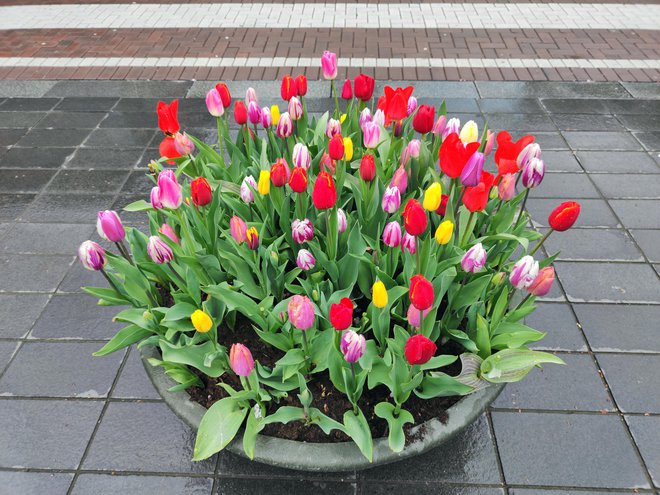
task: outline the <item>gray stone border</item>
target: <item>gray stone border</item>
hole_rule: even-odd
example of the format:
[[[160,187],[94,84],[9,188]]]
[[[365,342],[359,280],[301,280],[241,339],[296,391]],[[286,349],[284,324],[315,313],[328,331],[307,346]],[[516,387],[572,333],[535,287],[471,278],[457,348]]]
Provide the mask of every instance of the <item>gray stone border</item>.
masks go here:
[[[375,439],[374,444],[374,456],[373,463],[369,463],[352,442],[322,444],[299,442],[260,435],[257,438],[254,461],[284,468],[318,472],[332,472],[362,470],[394,462],[423,453],[442,444],[464,429],[478,418],[497,397],[503,388],[503,384],[493,385],[463,398],[448,410],[448,421],[444,424],[437,419],[432,419],[413,428],[413,433],[421,428],[425,429],[424,435],[407,446],[402,452],[397,453],[390,451],[387,438]],[[161,357],[156,347],[151,346],[140,349],[142,362],[150,379],[161,396],[175,414],[196,431],[206,409],[191,400],[189,395],[184,391],[170,393],[169,388],[177,384],[159,367],[151,366],[147,360],[151,358],[160,359]],[[242,439],[237,437],[227,446],[227,450],[244,457]]]

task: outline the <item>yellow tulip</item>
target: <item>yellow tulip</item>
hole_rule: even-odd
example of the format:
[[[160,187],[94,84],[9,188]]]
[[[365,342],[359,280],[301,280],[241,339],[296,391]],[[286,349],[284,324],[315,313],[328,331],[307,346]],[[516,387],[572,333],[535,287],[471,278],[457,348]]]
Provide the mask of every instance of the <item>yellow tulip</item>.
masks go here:
[[[269,194],[270,190],[270,172],[266,170],[262,170],[259,175],[258,186],[257,190],[261,195],[265,195]]]
[[[271,114],[273,126],[277,126],[278,123],[280,118],[280,111],[278,106],[276,105],[272,105],[271,108]]]
[[[388,295],[386,287],[382,281],[377,281],[373,284],[372,291],[372,300],[374,305],[378,308],[384,308],[388,303]]]
[[[469,120],[471,121],[466,122],[462,128],[459,135],[460,140],[465,144],[474,142],[478,141],[479,137],[479,133],[477,124],[473,120]]]
[[[440,182],[434,182],[429,186],[425,192],[423,202],[423,207],[428,211],[434,211],[438,209],[441,203],[442,199],[442,188]]]
[[[345,113],[340,116],[340,123],[343,124],[347,117],[347,113],[346,115]]]
[[[195,310],[190,317],[193,325],[196,330],[201,333],[205,333],[211,330],[213,326],[213,321],[208,314],[201,310]]]
[[[347,137],[343,139],[344,149],[344,159],[348,161],[352,160],[353,154],[353,145],[352,141],[350,137]]]
[[[440,245],[444,245],[448,243],[452,237],[454,226],[453,222],[450,220],[444,220],[438,227],[435,233],[435,238],[436,242]]]

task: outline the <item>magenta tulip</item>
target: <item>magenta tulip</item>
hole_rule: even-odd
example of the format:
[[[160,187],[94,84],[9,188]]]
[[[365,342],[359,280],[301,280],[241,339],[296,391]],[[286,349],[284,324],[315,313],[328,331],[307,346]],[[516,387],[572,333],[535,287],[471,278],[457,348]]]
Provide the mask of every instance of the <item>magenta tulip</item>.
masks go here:
[[[349,363],[355,363],[363,356],[366,350],[366,340],[364,336],[352,330],[348,330],[343,333],[340,343],[340,349],[344,356],[345,360]]]
[[[154,262],[158,264],[162,264],[169,263],[173,258],[173,253],[170,247],[161,239],[157,236],[150,236],[147,245],[147,252],[150,257]]]
[[[97,223],[97,231],[100,237],[111,242],[120,242],[124,240],[125,236],[125,230],[119,217],[116,211],[106,210],[98,212]]]
[[[98,243],[89,240],[82,243],[79,248],[78,253],[79,258],[84,267],[89,270],[94,271],[102,270],[107,262],[105,251]]]
[[[288,316],[290,321],[295,328],[299,330],[309,330],[314,324],[315,316],[314,307],[311,301],[307,296],[295,295],[289,300],[288,307]]]

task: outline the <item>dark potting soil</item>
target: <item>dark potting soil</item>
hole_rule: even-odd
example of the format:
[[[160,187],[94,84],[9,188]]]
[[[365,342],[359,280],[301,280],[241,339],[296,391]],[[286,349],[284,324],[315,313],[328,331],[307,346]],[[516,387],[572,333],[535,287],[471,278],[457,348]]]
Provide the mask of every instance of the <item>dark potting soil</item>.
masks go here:
[[[238,317],[234,330],[219,331],[219,342],[228,349],[236,342],[240,342],[247,346],[255,357],[262,365],[270,368],[284,355],[281,351],[263,342],[252,329],[248,321]],[[352,405],[345,395],[334,388],[327,372],[311,375],[308,386],[313,398],[312,407],[317,408],[331,418],[341,423],[345,412],[352,409]],[[276,423],[267,425],[261,433],[270,436],[298,441],[321,443],[329,443],[351,441],[349,437],[340,431],[334,430],[327,436],[317,425],[307,425],[302,422],[291,422],[287,424]],[[403,407],[413,415],[416,426],[435,417],[444,423],[447,419],[447,409],[460,400],[461,396],[441,397],[428,400],[419,398],[413,393]],[[238,390],[242,388],[239,378],[232,373],[226,373],[222,377],[214,378],[199,374],[203,387],[192,387],[187,390],[192,400],[207,408],[217,401],[230,395],[218,383],[223,382]],[[383,386],[379,386],[370,391],[365,383],[363,393],[358,403],[369,423],[373,439],[388,435],[387,422],[374,414],[374,409],[377,404],[384,401],[392,403],[389,390]],[[301,407],[296,391],[292,391],[277,404],[273,404],[271,414],[277,407],[286,406]],[[459,355],[462,351],[459,345],[449,341],[441,350],[443,354]],[[460,360],[442,370],[455,377],[460,371]],[[404,427],[408,443],[414,439],[410,431],[414,425],[408,424]],[[415,436],[422,436],[424,431],[417,431]]]

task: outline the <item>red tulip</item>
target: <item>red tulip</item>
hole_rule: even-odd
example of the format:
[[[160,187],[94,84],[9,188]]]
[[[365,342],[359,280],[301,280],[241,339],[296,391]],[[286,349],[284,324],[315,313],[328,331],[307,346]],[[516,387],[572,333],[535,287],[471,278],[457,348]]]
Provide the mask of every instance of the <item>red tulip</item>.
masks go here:
[[[387,118],[393,121],[399,121],[403,119],[407,116],[408,106],[408,101],[414,89],[411,85],[404,89],[399,87],[395,89],[388,86],[384,87],[385,95],[385,99],[384,112]]]
[[[413,276],[410,280],[409,297],[412,305],[417,309],[421,311],[428,309],[433,305],[435,295],[433,286],[430,281],[423,276],[418,274]]]
[[[271,166],[270,173],[270,177],[272,182],[275,187],[282,187],[286,184],[289,179],[290,174],[290,170],[285,160],[280,158]]]
[[[561,204],[552,211],[548,219],[548,223],[553,230],[561,232],[567,230],[573,226],[579,215],[580,211],[580,204],[576,202],[570,201]]]
[[[456,133],[451,133],[443,141],[439,151],[440,168],[445,174],[451,178],[455,178],[459,177],[465,165],[469,159],[477,150],[480,146],[478,142],[475,142],[464,145]]]
[[[312,198],[315,208],[322,210],[328,209],[333,207],[337,200],[337,194],[334,180],[330,174],[325,171],[321,171],[317,177],[313,187]]]
[[[328,145],[328,152],[331,159],[336,160],[341,160],[344,156],[344,144],[343,137],[339,134],[335,134],[331,139]]]
[[[404,349],[404,353],[407,360],[411,365],[415,365],[424,364],[430,360],[438,349],[435,343],[423,335],[418,334],[409,338],[406,343]]]
[[[407,233],[413,236],[420,236],[426,229],[428,224],[428,220],[424,209],[420,203],[415,199],[409,199],[405,206],[403,213],[404,221],[404,226]]]
[[[355,97],[365,102],[369,100],[372,96],[374,91],[375,84],[375,80],[369,76],[364,74],[360,74],[354,78],[354,91]]]
[[[359,170],[360,176],[363,180],[367,182],[371,182],[375,178],[376,170],[374,155],[367,154],[362,157]]]
[[[431,131],[433,127],[435,116],[435,108],[432,106],[424,105],[420,105],[417,112],[413,118],[413,128],[422,135]]]
[[[308,179],[306,170],[302,167],[294,167],[291,173],[289,180],[289,185],[294,192],[299,193],[306,191],[308,183]]]
[[[211,188],[207,180],[203,177],[198,177],[191,182],[191,193],[193,204],[197,206],[204,206],[212,202],[212,193]]]
[[[436,211],[436,213],[444,217],[446,213],[446,209],[449,198],[449,196],[443,194],[441,197],[441,201],[440,205]]]
[[[335,330],[341,331],[350,327],[353,320],[353,302],[347,297],[341,299],[338,304],[331,304],[329,312],[329,319]]]
[[[297,92],[299,96],[305,96],[307,92],[307,79],[305,75],[301,74],[295,78],[296,88],[297,86]]]
[[[298,95],[298,91],[296,81],[288,74],[283,77],[281,85],[281,95],[282,99],[288,102],[291,98]]]
[[[166,136],[162,141],[159,146],[159,150],[161,157],[171,158],[169,159],[178,158],[181,156],[178,152],[176,148],[174,138],[171,136]],[[174,163],[171,159],[166,163]]]
[[[160,100],[157,105],[158,125],[163,132],[168,135],[172,135],[176,133],[180,130],[177,113],[178,113],[178,100],[175,99],[168,105]]]
[[[489,199],[490,190],[495,180],[494,176],[488,172],[483,171],[480,183],[476,186],[472,187],[466,187],[462,200],[467,209],[472,212],[479,211],[483,211],[485,208]]]
[[[248,117],[247,112],[247,108],[242,100],[238,100],[234,105],[234,116],[235,120],[238,125],[242,125],[246,124]]]
[[[218,83],[215,87],[219,94],[222,102],[222,104],[225,109],[229,107],[231,103],[231,95],[229,89],[225,83]]]
[[[341,98],[346,100],[350,100],[353,96],[350,79],[346,79],[342,89]]]
[[[498,175],[503,175],[509,173],[516,173],[519,169],[517,162],[517,158],[520,153],[526,146],[534,141],[534,136],[530,135],[525,135],[517,141],[512,141],[511,135],[505,131],[501,131],[497,136],[497,149],[495,153],[494,159],[498,167]]]

